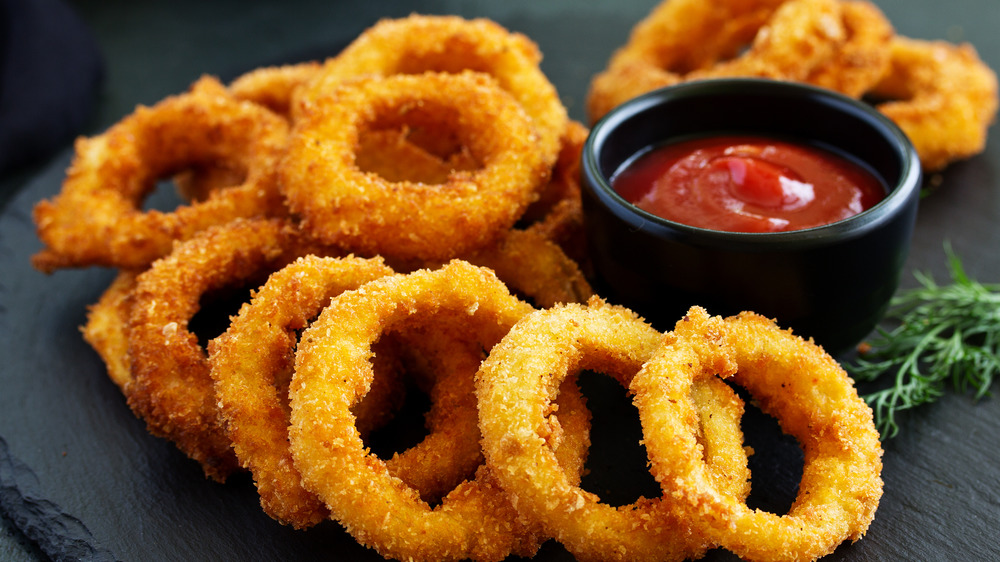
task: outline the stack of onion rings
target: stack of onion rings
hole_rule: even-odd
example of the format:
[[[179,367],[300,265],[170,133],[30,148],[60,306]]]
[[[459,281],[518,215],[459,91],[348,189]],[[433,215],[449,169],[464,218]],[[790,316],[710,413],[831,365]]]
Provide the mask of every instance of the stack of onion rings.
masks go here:
[[[407,105],[405,94],[436,91],[436,112],[403,111],[406,115],[392,115],[391,109],[352,143],[338,145],[343,158],[356,158],[358,175],[378,183],[417,185],[445,194],[452,186],[465,185],[469,207],[459,209],[454,199],[408,201],[437,219],[450,212],[463,227],[472,222],[481,226],[478,238],[464,228],[455,228],[448,244],[436,220],[387,228],[408,238],[428,240],[433,250],[393,252],[392,246],[357,244],[345,249],[328,242],[349,242],[333,235],[261,267],[261,276],[297,255],[358,250],[369,256],[386,254],[403,270],[436,265],[461,254],[497,269],[521,295],[543,304],[584,299],[592,292],[579,269],[558,246],[534,233],[509,230],[545,186],[557,153],[566,151],[561,133],[569,121],[554,89],[537,67],[541,56],[533,42],[484,20],[414,16],[380,23],[337,59],[263,68],[243,74],[226,87],[213,78],[204,76],[186,92],[149,107],[141,107],[103,134],[77,142],[77,155],[59,196],[36,206],[35,219],[45,247],[33,260],[40,270],[98,265],[122,268],[119,277],[89,312],[83,335],[106,363],[110,377],[154,432],[174,440],[214,478],[223,479],[233,468],[204,375],[204,354],[183,327],[198,306],[187,298],[208,289],[197,282],[185,285],[181,272],[199,268],[199,279],[215,284],[244,283],[219,264],[230,258],[255,262],[253,245],[274,234],[273,244],[281,246],[284,235],[270,230],[242,253],[223,234],[200,235],[205,228],[219,226],[223,232],[248,228],[239,218],[284,217],[314,202],[284,196],[306,188],[288,183],[279,191],[280,160],[295,161],[288,153],[290,138],[309,128],[294,118],[293,99],[325,71],[311,93],[325,99],[332,81],[331,69],[380,52],[380,42],[369,39],[418,27],[448,37],[453,50],[425,57],[426,69],[380,66],[380,78],[358,78]],[[171,213],[140,210],[140,204],[159,179],[172,177],[189,204]],[[178,289],[189,309],[171,306],[146,315],[141,308]],[[330,232],[307,220],[277,229],[310,239]],[[168,309],[173,316],[162,324],[179,328],[188,348],[177,347],[159,322]],[[150,281],[137,290],[139,276],[149,279],[173,269],[173,280],[150,291]],[[174,375],[200,381],[179,393],[172,391]],[[482,108],[484,95],[493,101],[492,113],[472,113],[469,108]],[[454,83],[466,89],[468,100],[453,99]],[[350,219],[361,223],[374,217],[363,213]],[[508,136],[484,135],[485,130],[509,132]],[[481,208],[490,210],[490,221],[479,216]],[[491,73],[473,76],[466,67]],[[548,139],[545,150],[539,150],[542,136]],[[422,72],[436,68],[453,74]],[[490,181],[503,180],[510,190]],[[356,191],[361,199],[373,193]]]
[[[372,344],[387,332],[402,331],[410,321],[444,323],[460,320],[465,334],[488,351],[515,322],[533,309],[509,294],[505,286],[487,270],[456,260],[440,269],[382,278],[335,298],[303,334],[297,356],[291,390],[292,424],[289,432],[293,457],[302,474],[304,484],[326,502],[332,514],[356,539],[388,557],[408,559],[454,559],[501,560],[512,552],[523,554],[537,550],[538,538],[520,523],[506,495],[492,483],[493,474],[481,471],[444,497],[440,506],[433,509],[418,497],[414,490],[390,474],[385,463],[368,453],[355,428],[349,408],[366,393],[373,377],[369,362]],[[557,451],[571,450],[570,459],[581,457],[586,437],[562,433],[562,417],[584,415],[575,408],[561,403],[560,417],[541,421],[556,441],[548,446]],[[475,371],[463,373],[470,383]],[[568,464],[582,468],[582,463],[575,461]]]
[[[588,114],[593,122],[617,105],[649,90],[688,80],[728,76],[753,76],[785,80],[803,80],[834,55],[846,37],[838,0],[760,0],[749,2],[731,2],[724,0],[666,0],[657,6],[649,16],[635,26],[628,42],[613,55],[606,70],[594,78],[588,98]],[[740,52],[749,43],[750,48]]]
[[[207,476],[222,480],[236,468],[236,460],[219,414],[206,353],[187,325],[200,308],[203,294],[228,288],[238,289],[281,268],[299,255],[323,252],[322,248],[285,221],[278,219],[236,221],[208,229],[180,245],[137,277],[132,291],[127,334],[131,376],[124,388],[129,405],[138,416],[145,420],[150,431],[174,441],[181,450],[201,464]]]
[[[879,110],[898,124],[913,141],[925,170],[936,171],[957,160],[967,158],[983,151],[988,127],[993,123],[998,109],[997,74],[981,61],[972,45],[910,39],[896,35],[891,24],[873,3],[862,0],[757,0],[743,3],[730,0],[664,0],[634,27],[628,41],[612,55],[606,69],[593,78],[587,101],[588,115],[593,122],[624,101],[654,89],[686,81],[738,76],[748,76],[803,82],[830,89],[855,98],[873,99]]]
[[[308,527],[326,518],[327,513],[321,502],[301,487],[299,474],[293,465],[287,443],[287,389],[283,394],[279,389],[288,387],[298,333],[334,295],[394,272],[378,260],[323,258],[307,256],[274,273],[254,296],[252,302],[243,306],[225,333],[208,343],[210,371],[222,416],[240,464],[251,470],[259,491],[263,508],[271,517],[299,528]],[[380,369],[379,381],[391,382],[384,374],[392,370]],[[376,394],[379,385],[375,384],[369,396]],[[392,392],[387,385],[382,385],[386,392]]]
[[[439,269],[395,275],[377,260],[307,256],[277,271],[235,318],[228,332],[208,344],[219,403],[242,461],[254,471],[266,512],[297,527],[309,526],[328,516],[342,523],[355,538],[386,556],[419,560],[452,559],[500,560],[511,554],[528,557],[551,535],[581,559],[679,559],[699,556],[718,545],[750,558],[778,556],[765,545],[780,538],[792,545],[782,556],[811,559],[865,533],[881,494],[881,450],[870,412],[834,361],[819,348],[748,312],[724,321],[695,308],[665,337],[629,311],[592,298],[587,306],[572,304],[536,310],[513,297],[490,270],[456,260]],[[587,446],[588,415],[573,379],[580,369],[606,373],[634,392],[654,473],[665,495],[615,510],[579,487]],[[428,416],[430,434],[422,444],[384,461],[366,452],[359,408],[376,390],[387,371],[376,366],[385,350],[372,347],[391,338],[417,353],[435,407]],[[716,375],[734,377],[803,444],[807,460],[799,500],[786,517],[747,510],[750,477],[739,424],[744,404]],[[146,303],[133,278],[122,273],[90,316],[110,316],[97,326],[118,326],[122,302]],[[289,405],[284,404],[284,387],[298,330],[321,308],[318,318],[303,331],[294,359]],[[213,229],[178,247],[179,254],[227,228],[244,240],[251,232],[231,227]],[[851,447],[831,446],[819,434],[851,440]],[[843,499],[826,501],[828,480]],[[325,298],[353,285],[359,288],[341,293],[324,307]],[[477,422],[482,433],[481,452],[475,434]],[[706,496],[722,507],[704,508]],[[820,401],[803,407],[806,394]],[[219,262],[219,255],[210,253],[205,262]],[[386,501],[369,501],[381,493]]]
[[[709,540],[749,560],[811,560],[832,552],[842,541],[859,539],[869,527],[882,494],[881,449],[870,411],[841,367],[817,346],[776,327],[770,320],[748,312],[724,320],[696,307],[691,309],[631,383],[654,474],[674,499],[680,517],[698,519]],[[712,483],[707,466],[697,453],[696,427],[690,422],[694,406],[689,392],[693,381],[714,379],[716,375],[730,378],[748,390],[764,411],[776,416],[783,430],[797,438],[805,451],[805,465],[796,500],[785,516],[748,508],[743,500]]]
[[[332,58],[247,71],[226,87],[211,77],[202,78],[186,93],[166,99],[150,108],[140,107],[102,135],[78,140],[76,158],[60,194],[37,205],[33,216],[45,248],[32,259],[40,271],[97,265],[140,270],[169,252],[174,241],[186,239],[205,227],[243,217],[301,215],[304,228],[320,238],[368,256],[382,255],[407,269],[474,253],[496,243],[513,224],[534,222],[534,213],[565,195],[573,198],[547,221],[549,237],[576,260],[584,255],[576,194],[561,188],[579,150],[575,140],[587,129],[571,123],[555,89],[538,67],[542,57],[533,41],[487,20],[415,15],[376,23],[340,54]],[[141,211],[141,203],[160,180],[172,176],[182,196],[191,202],[171,212]],[[303,169],[313,154],[306,140],[318,139],[328,152],[321,158],[340,179],[322,176],[323,185],[336,185],[352,193],[346,206],[340,194],[313,186],[317,175]],[[346,125],[342,128],[324,126],[328,117]],[[547,197],[529,213],[527,208],[543,194]],[[433,50],[422,39],[436,37]]]
[[[631,312],[602,302],[588,283],[578,174],[587,127],[570,119],[538,66],[540,55],[534,43],[491,22],[450,17],[412,16],[379,22],[331,60],[252,70],[227,86],[203,77],[189,91],[128,116],[101,136],[82,140],[62,194],[37,206],[35,217],[46,248],[33,259],[39,270],[104,265],[119,268],[118,276],[88,312],[83,334],[107,366],[109,376],[153,434],[170,439],[217,481],[240,467],[250,469],[267,515],[298,529],[332,518],[360,542],[396,559],[498,559],[535,554],[542,542],[554,536],[579,558],[628,559],[695,557],[720,545],[746,556],[761,554],[754,537],[724,530],[738,528],[750,478],[740,425],[744,402],[718,377],[702,377],[683,388],[685,410],[679,419],[648,412],[635,391],[645,428],[658,441],[662,425],[683,428],[683,459],[650,444],[650,455],[664,494],[616,510],[580,487],[589,447],[590,416],[574,377],[581,368],[604,372],[634,391],[655,375],[679,336],[659,334]],[[817,81],[837,89],[869,89],[873,67],[891,57],[877,47],[887,33],[867,4],[812,0],[753,0],[727,10],[717,37],[676,60],[682,79],[736,71]],[[880,449],[864,436],[857,475],[841,480],[860,491],[855,505],[802,504],[836,514],[839,528],[824,531],[807,556],[865,532],[882,485],[872,473]],[[411,383],[430,398],[423,441],[380,458],[368,452],[367,436],[395,414]],[[220,335],[203,346],[190,321],[217,291],[258,287]],[[673,483],[667,471],[695,467],[727,509],[701,514],[682,478]],[[155,180],[171,176],[189,204],[172,213],[138,210]],[[742,360],[767,381],[788,373],[761,368],[753,353],[708,357],[719,374]],[[781,349],[809,364],[826,365],[821,352],[780,337]],[[858,407],[841,430],[867,436],[870,418]],[[898,83],[915,79],[882,74],[881,95],[904,97]],[[708,18],[698,3],[670,0],[674,13]],[[767,331],[747,314],[725,323],[754,334]],[[822,388],[835,398],[850,388],[832,374]],[[97,220],[97,230],[69,210],[79,201]],[[764,521],[773,537],[787,534],[788,520]],[[803,488],[820,492],[812,467]],[[778,407],[781,420],[800,411]],[[809,69],[795,61],[808,50]],[[735,335],[725,349],[743,349]]]
[[[580,488],[560,467],[539,431],[564,379],[584,369],[605,373],[627,387],[635,374],[658,347],[662,335],[629,311],[593,299],[588,306],[568,305],[535,312],[514,326],[484,362],[477,377],[476,391],[479,399],[480,425],[487,462],[505,490],[516,497],[519,512],[530,520],[536,521],[578,558],[590,560],[676,560],[699,556],[710,546],[700,532],[694,519],[671,516],[669,497],[637,500],[634,504],[617,509],[601,502],[599,497]],[[706,410],[719,415],[712,423],[701,422],[706,444],[704,460],[713,466],[712,481],[735,496],[744,497],[749,491],[743,437],[737,421],[743,412],[742,403],[726,385],[713,383],[714,388],[705,389]]]

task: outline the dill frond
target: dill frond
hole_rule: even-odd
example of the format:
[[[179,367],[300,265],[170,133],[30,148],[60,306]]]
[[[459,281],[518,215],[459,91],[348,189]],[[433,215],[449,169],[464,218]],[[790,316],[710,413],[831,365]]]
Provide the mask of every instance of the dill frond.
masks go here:
[[[946,246],[952,283],[940,286],[929,276],[918,272],[914,274],[921,286],[900,293],[892,300],[886,320],[896,326],[892,329],[878,328],[873,338],[866,343],[865,350],[848,369],[857,381],[873,381],[888,376],[895,377],[887,387],[863,396],[873,410],[877,426],[884,440],[896,436],[899,431],[896,413],[933,402],[950,389],[960,393],[971,393],[975,401],[988,395],[994,379],[1000,370],[1000,284],[985,285],[969,278],[965,272],[960,259]]]

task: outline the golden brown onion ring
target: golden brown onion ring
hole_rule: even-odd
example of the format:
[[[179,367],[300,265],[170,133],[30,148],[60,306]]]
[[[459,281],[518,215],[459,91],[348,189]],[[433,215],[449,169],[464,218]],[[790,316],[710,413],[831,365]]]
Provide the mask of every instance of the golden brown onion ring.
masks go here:
[[[940,170],[952,162],[975,155],[984,149],[988,128],[994,121],[998,105],[998,87],[996,73],[981,60],[973,47],[968,44],[956,45],[941,41],[926,41],[897,36],[891,42],[891,63],[887,74],[867,93],[879,102],[876,107],[898,125],[914,143],[924,169],[930,171]]]
[[[426,72],[460,73],[467,70],[489,74],[522,105],[534,124],[539,136],[539,150],[546,165],[551,166],[555,160],[561,135],[568,119],[566,111],[554,87],[539,68],[541,55],[536,44],[522,34],[510,32],[495,22],[484,19],[467,20],[456,16],[436,16],[412,15],[407,18],[382,20],[366,30],[338,55],[326,61],[318,77],[303,89],[297,97],[296,111],[310,111],[316,102],[343,81],[366,75],[420,74]]]
[[[316,103],[314,110],[297,123],[286,158],[281,162],[281,188],[291,209],[303,217],[305,228],[328,242],[347,245],[352,251],[395,259],[444,260],[483,247],[499,238],[519,217],[538,192],[547,173],[537,149],[532,126],[520,106],[487,75],[467,72],[459,74],[396,75],[384,78],[363,78],[341,84]],[[473,171],[454,171],[445,184],[427,184],[410,181],[393,182],[357,167],[356,154],[361,137],[367,130],[400,127],[407,125],[442,126],[457,133],[460,141],[484,167]]]
[[[731,318],[711,317],[702,309],[694,306],[665,338],[663,344],[633,380],[630,388],[634,395],[654,476],[676,500],[679,518],[693,518],[711,541],[748,560],[812,560],[832,552],[842,541],[859,539],[869,527],[882,494],[881,463],[882,450],[869,406],[861,399],[844,370],[819,347],[777,327],[772,321],[749,312]],[[746,502],[721,489],[708,477],[706,463],[701,459],[692,417],[695,410],[689,393],[693,381],[716,379],[716,375],[731,378],[750,393],[764,411],[776,417],[783,430],[798,439],[805,453],[805,464],[796,500],[787,514],[779,515],[747,507]]]
[[[39,201],[34,210],[34,221],[45,248],[32,258],[33,266],[48,273],[58,268],[97,265],[139,269],[168,253],[174,241],[186,239],[207,227],[243,217],[284,213],[276,181],[277,164],[288,141],[288,126],[280,117],[252,103],[235,100],[215,78],[205,77],[194,84],[189,92],[168,98],[149,108],[140,106],[136,111],[97,137],[79,139],[76,144],[76,154],[60,193],[54,199]],[[212,193],[202,202],[177,208],[174,212],[142,211],[141,204],[159,180],[198,163],[226,161],[247,172],[245,183]]]
[[[703,554],[710,545],[701,535],[694,519],[671,516],[669,495],[653,499],[641,498],[630,505],[617,508],[601,502],[597,495],[583,490],[562,471],[539,431],[564,378],[584,369],[610,375],[625,387],[659,345],[662,335],[629,311],[593,298],[587,306],[573,304],[537,311],[521,319],[492,351],[479,370],[476,387],[480,408],[480,426],[486,462],[506,491],[517,499],[516,507],[525,518],[537,522],[580,560],[678,560]],[[744,404],[721,382],[701,396],[716,423],[703,422],[706,456],[696,455],[714,467],[712,481],[741,498],[749,491],[743,437],[738,423]]]

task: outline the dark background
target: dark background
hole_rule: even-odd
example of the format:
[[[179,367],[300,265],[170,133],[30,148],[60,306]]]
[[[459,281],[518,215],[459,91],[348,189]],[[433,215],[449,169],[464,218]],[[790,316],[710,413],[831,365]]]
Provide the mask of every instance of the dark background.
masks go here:
[[[0,560],[34,560],[45,557],[26,537],[40,537],[52,552],[74,553],[77,558],[140,560],[245,560],[372,557],[331,523],[304,534],[276,525],[260,511],[251,482],[239,477],[224,486],[205,481],[198,468],[165,443],[147,435],[78,333],[86,305],[96,300],[113,273],[96,269],[43,275],[31,270],[27,260],[39,247],[30,222],[31,205],[57,192],[70,155],[68,137],[53,150],[17,164],[0,175],[0,438],[0,504],[10,507],[0,532]],[[625,42],[629,29],[655,5],[655,0],[454,2],[374,2],[320,1],[272,2],[161,0],[138,2],[94,0],[68,4],[90,32],[103,60],[103,79],[79,132],[98,133],[133,110],[136,104],[150,104],[184,89],[203,73],[230,79],[253,67],[329,56],[380,17],[399,17],[415,12],[489,17],[536,40],[545,56],[542,66],[559,91],[572,116],[583,121],[582,104],[591,75],[602,69],[613,49]],[[901,435],[885,445],[886,492],[867,538],[837,550],[832,560],[1000,559],[995,530],[1000,509],[1000,454],[996,446],[1000,406],[992,397],[975,404],[967,396],[951,396],[905,417]],[[964,260],[969,274],[987,283],[1000,280],[1000,141],[991,137],[986,153],[928,179],[938,187],[923,201],[903,286],[914,286],[913,270],[927,271],[943,282],[947,278],[943,245],[946,239]],[[1000,69],[1000,5],[994,0],[878,0],[901,34],[921,38],[972,42],[991,67]],[[606,452],[592,467],[595,472],[630,470],[612,465]],[[776,474],[775,496],[785,493],[794,475]],[[549,543],[538,558],[563,560],[565,553]],[[614,436],[617,413],[604,415]],[[779,447],[775,458],[795,457]]]

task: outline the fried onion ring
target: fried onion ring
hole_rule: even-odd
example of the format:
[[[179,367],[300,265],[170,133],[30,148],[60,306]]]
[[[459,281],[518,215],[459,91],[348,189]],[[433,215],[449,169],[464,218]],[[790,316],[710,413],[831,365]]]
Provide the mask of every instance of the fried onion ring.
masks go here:
[[[238,467],[217,406],[207,355],[196,335],[188,329],[188,323],[200,309],[202,296],[212,291],[242,288],[243,284],[258,282],[298,256],[321,250],[299,231],[280,219],[239,220],[209,229],[180,244],[166,257],[157,261],[136,279],[127,331],[131,377],[125,387],[128,404],[139,417],[145,420],[151,433],[170,439],[187,455],[201,464],[207,476],[222,481]]]
[[[289,432],[293,457],[303,476],[303,484],[325,500],[333,515],[355,539],[387,557],[416,560],[464,559],[501,560],[511,553],[531,555],[541,540],[520,522],[508,498],[496,484],[490,471],[481,466],[473,480],[466,481],[447,494],[433,510],[413,489],[389,474],[386,463],[368,453],[355,428],[349,407],[364,394],[373,377],[369,361],[371,344],[383,334],[405,329],[408,322],[460,323],[464,334],[488,351],[518,319],[533,309],[512,296],[489,270],[455,260],[440,269],[419,271],[382,278],[334,298],[301,338],[291,390],[292,424]],[[558,415],[542,421],[557,451],[566,451],[572,459],[583,455],[588,441],[586,437],[564,433],[563,415],[571,418],[586,415],[586,409],[564,405]],[[568,464],[582,468],[581,460]]]
[[[293,465],[288,444],[288,418],[287,391],[282,394],[278,378],[290,378],[298,331],[304,329],[333,296],[394,272],[378,259],[366,260],[358,258],[324,258],[308,256],[299,259],[272,275],[232,320],[227,332],[209,342],[208,351],[210,370],[219,407],[236,455],[242,465],[253,473],[264,511],[273,518],[297,528],[309,527],[326,518],[328,514],[320,501],[301,487],[299,474]],[[377,382],[358,407],[364,406],[380,386]],[[378,382],[391,382],[384,369],[379,369]],[[372,416],[359,413],[356,408],[355,415],[363,420]]]
[[[188,93],[168,98],[151,107],[142,107],[97,137],[77,139],[75,157],[60,192],[54,199],[40,201],[32,212],[39,236],[46,247],[31,259],[34,267],[48,273],[58,268],[96,265],[138,269],[169,253],[174,241],[186,239],[207,227],[242,217],[279,214],[284,211],[276,182],[277,165],[288,141],[288,127],[283,119],[254,104],[235,100],[215,78],[205,77],[196,82]],[[236,167],[246,170],[246,181],[237,186],[213,192],[202,202],[177,208],[174,212],[141,211],[141,202],[155,188],[157,180],[201,162],[232,161]]]
[[[968,44],[956,45],[941,41],[926,41],[897,36],[891,42],[891,63],[887,74],[867,94],[876,100],[889,100],[877,103],[876,107],[904,131],[916,147],[923,169],[930,171],[940,170],[950,163],[979,153],[984,149],[988,128],[994,121],[998,106],[998,86],[996,73],[982,62],[974,48]]]
[[[296,110],[308,112],[313,104],[343,81],[365,75],[419,74],[427,71],[455,73],[471,70],[492,75],[502,88],[510,92],[531,118],[539,135],[540,152],[547,167],[553,165],[558,151],[560,137],[568,119],[567,113],[554,87],[539,68],[541,55],[536,44],[522,34],[510,32],[495,22],[485,19],[468,20],[455,16],[434,16],[412,15],[406,18],[381,20],[360,35],[338,55],[326,61],[318,77],[299,93]]]
[[[396,259],[445,260],[491,243],[513,224],[536,195],[547,173],[540,157],[531,124],[518,104],[486,75],[468,72],[461,74],[396,75],[384,78],[363,78],[341,84],[317,102],[314,109],[297,124],[288,152],[281,166],[281,188],[291,209],[303,217],[305,227],[326,241],[346,244],[352,251]],[[460,141],[484,167],[471,172],[457,171],[449,175],[447,184],[432,184],[408,181],[392,182],[357,167],[356,149],[365,130],[400,127],[409,124],[440,126],[458,133]]]
[[[754,0],[736,3],[695,0],[665,0],[635,26],[627,43],[611,56],[607,69],[593,78],[587,101],[588,117],[594,122],[620,103],[654,89],[688,80],[734,76],[753,76],[785,80],[804,80],[818,67],[830,59],[845,40],[846,35],[837,0]],[[751,46],[744,52],[739,52],[747,43]]]
[[[702,309],[694,306],[665,338],[662,345],[631,383],[655,477],[675,498],[680,517],[698,518],[702,531],[715,543],[749,560],[812,560],[831,552],[844,540],[858,540],[869,527],[882,493],[882,451],[870,408],[865,404],[840,366],[819,347],[775,326],[770,320],[749,312],[725,320],[710,316]],[[689,393],[693,381],[710,380],[728,375],[751,394],[765,412],[775,415],[783,430],[796,438],[805,450],[805,465],[796,500],[784,516],[747,508],[745,501],[719,489],[709,478],[695,438],[694,409]]]
[[[537,311],[520,320],[491,352],[479,371],[476,388],[480,406],[480,423],[485,459],[505,490],[515,498],[518,511],[529,520],[536,521],[580,560],[676,560],[702,555],[709,546],[692,520],[670,516],[670,498],[641,499],[617,509],[601,502],[599,496],[580,489],[561,469],[538,431],[563,379],[585,369],[605,373],[627,387],[630,380],[655,350],[663,336],[628,310],[593,299],[586,306],[574,304]],[[704,424],[706,449],[696,455],[716,468],[712,481],[741,498],[749,491],[747,483],[746,454],[738,421],[743,412],[742,402],[722,383],[702,395],[716,422]]]

